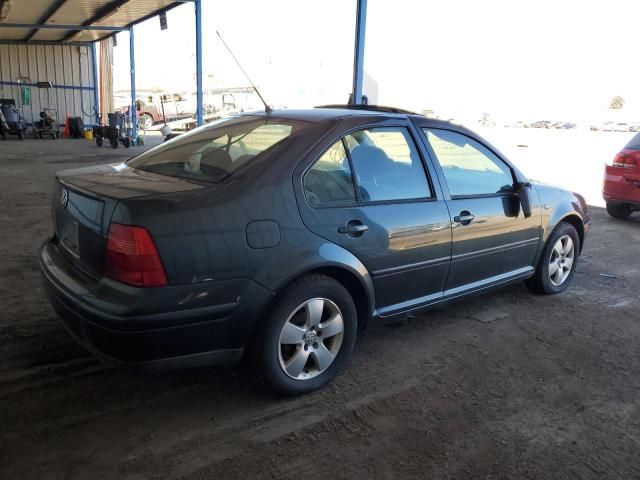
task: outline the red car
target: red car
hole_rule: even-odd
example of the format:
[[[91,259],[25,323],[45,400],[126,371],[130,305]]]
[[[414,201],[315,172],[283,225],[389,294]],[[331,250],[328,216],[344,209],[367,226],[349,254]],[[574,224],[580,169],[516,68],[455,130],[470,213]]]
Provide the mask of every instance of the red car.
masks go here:
[[[632,138],[632,139],[615,157],[611,165],[606,165],[605,172],[603,192],[603,197],[606,202],[606,207],[609,214],[614,217],[624,219],[628,218],[633,212],[640,209],[640,132]]]

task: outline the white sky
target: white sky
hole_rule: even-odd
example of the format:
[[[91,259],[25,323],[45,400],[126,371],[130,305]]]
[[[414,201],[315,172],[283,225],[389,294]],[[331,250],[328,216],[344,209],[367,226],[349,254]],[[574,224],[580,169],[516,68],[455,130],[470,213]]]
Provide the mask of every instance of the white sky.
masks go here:
[[[500,119],[563,119],[585,122],[605,114],[612,95],[622,95],[627,101],[624,118],[640,120],[640,28],[640,0],[503,0],[369,0],[365,54],[365,70],[378,86],[377,103],[419,110],[427,107],[457,118],[487,112]],[[203,0],[204,60],[205,82],[217,86],[243,86],[246,82],[215,34],[218,29],[266,98],[272,105],[309,106],[327,103],[345,103],[351,89],[355,19],[355,0]],[[194,5],[186,4],[168,13],[169,29],[161,33],[157,17],[136,27],[137,89],[160,88],[183,91],[195,91]],[[114,67],[115,89],[128,89],[128,34],[119,34]],[[364,92],[376,98],[369,84]]]

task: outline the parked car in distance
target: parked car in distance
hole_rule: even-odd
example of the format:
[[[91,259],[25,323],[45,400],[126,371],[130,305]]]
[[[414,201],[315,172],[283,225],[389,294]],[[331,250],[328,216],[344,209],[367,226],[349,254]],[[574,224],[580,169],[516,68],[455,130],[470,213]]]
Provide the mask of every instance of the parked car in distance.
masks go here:
[[[640,133],[637,133],[615,157],[610,164],[605,165],[605,171],[603,191],[603,195],[608,213],[615,218],[626,219],[635,211],[640,210]]]
[[[185,94],[176,92],[138,92],[138,98],[136,101],[136,106],[139,126],[146,128],[151,128],[154,124],[166,121],[170,121],[188,118],[196,114],[196,103]],[[116,97],[116,105],[125,115],[129,109],[130,98],[121,95]]]
[[[550,129],[552,125],[552,121],[543,120],[542,121],[538,121],[534,122],[529,126],[532,128],[543,128]]]
[[[307,110],[277,110],[240,115],[184,134],[123,163],[58,172],[53,200],[54,235],[41,248],[40,263],[47,295],[70,332],[87,348],[109,361],[139,365],[187,366],[250,358],[260,381],[278,394],[298,394],[321,388],[344,368],[358,333],[371,322],[400,319],[455,300],[523,280],[535,293],[552,294],[564,291],[571,283],[590,223],[586,202],[576,193],[530,181],[492,145],[464,127],[384,106],[330,106]]]
[[[623,122],[619,122],[612,126],[612,131],[621,132],[628,132],[629,130],[630,125],[627,123]]]

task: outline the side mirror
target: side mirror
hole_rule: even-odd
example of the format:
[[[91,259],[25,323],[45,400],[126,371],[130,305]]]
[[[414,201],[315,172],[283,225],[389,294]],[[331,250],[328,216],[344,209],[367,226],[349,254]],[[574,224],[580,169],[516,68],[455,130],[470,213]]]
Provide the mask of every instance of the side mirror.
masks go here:
[[[518,195],[525,219],[531,217],[532,213],[532,199],[531,184],[528,182],[520,182],[513,186]]]

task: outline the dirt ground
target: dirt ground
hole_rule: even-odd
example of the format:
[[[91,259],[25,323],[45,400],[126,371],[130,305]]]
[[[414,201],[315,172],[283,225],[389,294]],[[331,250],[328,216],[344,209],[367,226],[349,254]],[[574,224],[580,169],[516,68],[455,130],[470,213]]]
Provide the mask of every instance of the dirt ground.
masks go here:
[[[255,390],[241,366],[151,373],[132,372],[103,365],[73,342],[42,295],[37,260],[38,247],[51,232],[50,195],[55,170],[115,161],[133,154],[134,150],[99,148],[84,140],[34,141],[0,143],[0,479],[84,479],[406,478],[629,479],[640,477],[640,214],[625,223],[609,218],[603,210],[593,208],[593,226],[573,284],[565,294],[549,297],[533,295],[520,284],[426,314],[413,320],[370,328],[360,338],[349,367],[332,385],[317,393],[295,399],[275,400]]]

